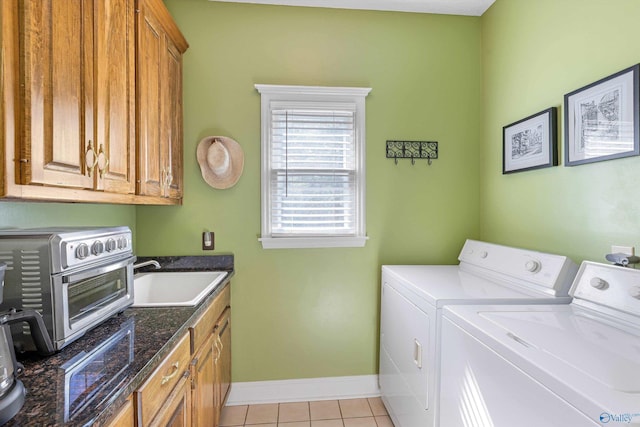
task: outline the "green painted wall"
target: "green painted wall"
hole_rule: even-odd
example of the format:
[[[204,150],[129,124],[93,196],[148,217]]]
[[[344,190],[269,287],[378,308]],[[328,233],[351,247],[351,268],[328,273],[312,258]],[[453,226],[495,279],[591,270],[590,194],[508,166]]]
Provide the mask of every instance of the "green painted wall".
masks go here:
[[[615,160],[572,167],[563,166],[502,176],[502,126],[552,106],[562,107],[565,94],[634,64],[640,62],[640,28],[637,23],[640,13],[640,3],[636,0],[498,0],[482,18],[484,98],[484,127],[481,151],[481,237],[487,240],[567,254],[579,263],[584,259],[604,261],[604,254],[609,253],[611,244],[640,245],[640,200],[637,189],[640,166],[640,157]],[[560,120],[559,143],[564,144],[562,120]],[[560,149],[563,163],[565,150]],[[560,118],[565,112],[560,107]]]
[[[26,227],[55,225],[128,225],[136,231],[138,255],[200,254],[200,232],[206,229],[216,232],[216,253],[235,253],[237,274],[233,281],[233,381],[248,381],[376,373],[380,265],[386,263],[453,263],[466,236],[569,255],[578,262],[584,259],[601,260],[612,244],[640,245],[640,199],[635,196],[640,158],[631,158],[567,168],[563,166],[502,176],[502,126],[551,106],[562,107],[564,94],[640,61],[639,29],[640,3],[636,0],[498,0],[482,18],[229,4],[194,0],[167,0],[167,4],[191,45],[184,63],[185,161],[185,197],[183,207],[154,207],[0,202],[0,227]],[[367,227],[370,240],[363,249],[262,250],[256,238],[260,232],[259,99],[254,83],[369,86],[374,88],[367,100]],[[202,136],[227,135],[239,141],[246,153],[245,173],[236,187],[224,191],[211,189],[203,182],[195,158],[195,147]],[[385,139],[431,139],[440,141],[440,158],[429,168],[423,162],[395,164],[384,158]]]
[[[135,247],[135,238],[136,212],[134,206],[87,204],[41,203],[23,202],[9,202],[1,201],[0,206],[0,228],[19,228],[61,226],[106,226],[125,225],[130,227],[133,231]]]
[[[185,199],[182,207],[137,207],[137,236],[140,255],[200,254],[200,233],[206,229],[216,232],[216,253],[235,253],[237,274],[233,281],[233,381],[250,381],[369,374],[377,372],[378,325],[380,265],[386,263],[454,263],[465,237],[478,237],[480,112],[481,92],[480,18],[233,4],[193,0],[167,0],[168,7],[191,45],[184,59]],[[260,230],[260,98],[254,83],[373,87],[367,101],[367,229],[370,240],[363,249],[263,250],[257,240]],[[245,171],[238,184],[230,190],[214,190],[202,180],[195,158],[196,144],[207,135],[226,135],[238,140],[245,152]],[[397,165],[385,158],[385,139],[419,139],[440,141],[440,157],[429,168],[424,161],[412,166],[407,160]]]

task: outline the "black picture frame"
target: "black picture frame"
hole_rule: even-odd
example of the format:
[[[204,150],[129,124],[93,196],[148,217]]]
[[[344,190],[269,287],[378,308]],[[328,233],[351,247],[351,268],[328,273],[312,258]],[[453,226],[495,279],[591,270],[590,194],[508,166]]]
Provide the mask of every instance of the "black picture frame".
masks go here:
[[[602,161],[640,155],[639,111],[640,87],[640,63],[630,67],[569,93],[564,96],[564,132],[565,166],[573,166]]]
[[[549,108],[503,127],[503,174],[507,174],[545,168],[558,165],[557,126],[557,107]]]

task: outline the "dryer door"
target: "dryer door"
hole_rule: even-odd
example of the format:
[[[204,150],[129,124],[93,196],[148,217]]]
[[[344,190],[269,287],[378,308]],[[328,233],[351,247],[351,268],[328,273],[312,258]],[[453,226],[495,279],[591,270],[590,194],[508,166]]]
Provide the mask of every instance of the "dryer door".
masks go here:
[[[414,403],[404,402],[411,406],[417,402],[422,409],[429,409],[428,383],[433,373],[429,371],[429,353],[428,349],[430,334],[430,320],[428,315],[417,307],[385,282],[382,287],[381,340],[381,359],[385,353],[389,361],[381,365],[381,384],[384,394],[385,378],[393,384],[394,394],[402,399],[414,400]]]

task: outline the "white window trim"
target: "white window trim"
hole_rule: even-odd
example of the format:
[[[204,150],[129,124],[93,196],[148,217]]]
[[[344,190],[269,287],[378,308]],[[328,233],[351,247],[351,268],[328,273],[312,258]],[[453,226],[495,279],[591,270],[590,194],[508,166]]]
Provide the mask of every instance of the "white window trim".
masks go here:
[[[365,183],[365,98],[372,88],[304,86],[274,85],[256,84],[255,87],[261,95],[261,230],[262,236],[258,239],[264,249],[291,248],[363,247],[367,239],[365,225],[365,196],[366,192]],[[348,102],[356,104],[355,140],[356,144],[356,172],[362,179],[358,180],[357,200],[358,206],[358,228],[355,236],[272,237],[271,232],[271,218],[270,205],[271,193],[269,173],[270,169],[271,135],[270,131],[271,125],[270,104],[275,101],[330,102]]]

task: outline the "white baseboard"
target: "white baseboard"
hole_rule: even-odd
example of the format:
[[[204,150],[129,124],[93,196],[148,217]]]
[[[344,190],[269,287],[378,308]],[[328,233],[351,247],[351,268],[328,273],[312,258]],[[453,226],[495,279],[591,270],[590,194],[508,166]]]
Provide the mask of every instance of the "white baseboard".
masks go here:
[[[380,392],[377,375],[334,377],[254,382],[240,382],[232,383],[230,393],[226,404],[230,406],[252,404],[277,403],[358,398],[367,397],[380,397]]]

